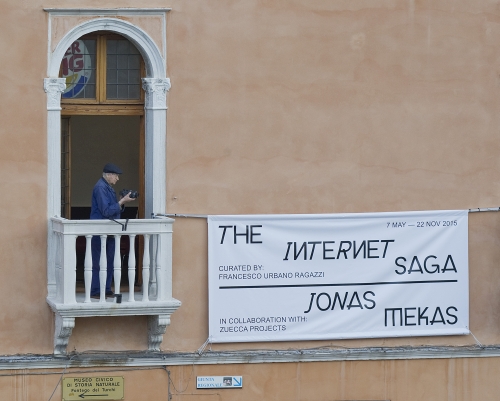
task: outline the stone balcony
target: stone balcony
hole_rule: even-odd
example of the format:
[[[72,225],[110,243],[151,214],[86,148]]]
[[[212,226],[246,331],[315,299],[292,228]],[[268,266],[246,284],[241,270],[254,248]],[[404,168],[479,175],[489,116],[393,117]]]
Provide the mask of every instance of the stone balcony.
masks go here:
[[[149,350],[158,351],[167,327],[170,322],[170,315],[180,307],[181,303],[172,297],[172,231],[173,219],[163,218],[128,220],[69,220],[56,217],[51,219],[54,242],[54,269],[56,288],[55,294],[46,298],[48,303],[55,314],[54,354],[65,354],[68,342],[75,324],[75,317],[116,316],[127,316],[144,315],[148,316],[148,338]],[[106,299],[105,292],[106,262],[105,252],[101,252],[100,267],[101,299],[90,298],[90,290],[92,275],[91,240],[93,236],[100,236],[101,249],[105,249],[106,239],[111,236],[115,242],[114,267],[113,277],[115,297]],[[83,284],[77,281],[77,237],[81,237],[78,243],[84,243],[84,257]],[[124,237],[128,237],[128,245],[124,256],[122,244]],[[122,272],[125,268],[127,272],[127,282],[122,286]],[[135,288],[136,274],[142,284],[141,289]],[[135,246],[137,237],[143,237],[140,248]],[[137,263],[138,258],[142,263]]]

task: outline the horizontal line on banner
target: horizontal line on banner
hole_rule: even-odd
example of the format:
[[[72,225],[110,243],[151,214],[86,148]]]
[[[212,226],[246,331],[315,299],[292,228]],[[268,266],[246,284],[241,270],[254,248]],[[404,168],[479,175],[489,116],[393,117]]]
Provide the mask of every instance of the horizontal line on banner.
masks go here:
[[[439,283],[451,283],[458,282],[458,280],[425,280],[421,281],[408,281],[386,282],[360,283],[345,283],[323,284],[295,284],[273,285],[230,286],[219,286],[219,289],[239,289],[262,288],[284,288],[307,287],[331,287],[354,286],[384,285],[403,284],[416,284]]]

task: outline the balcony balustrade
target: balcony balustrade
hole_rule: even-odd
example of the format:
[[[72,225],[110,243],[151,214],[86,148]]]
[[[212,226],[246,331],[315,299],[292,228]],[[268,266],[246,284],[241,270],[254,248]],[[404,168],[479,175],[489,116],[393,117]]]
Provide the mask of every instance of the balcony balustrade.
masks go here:
[[[65,354],[68,342],[77,317],[147,315],[148,319],[148,340],[150,350],[159,350],[166,328],[170,322],[170,315],[180,307],[181,303],[172,297],[172,231],[173,219],[165,218],[122,220],[70,220],[56,217],[51,219],[53,233],[56,289],[55,296],[46,299],[56,316],[56,326],[54,342],[54,354]],[[100,297],[96,299],[91,298],[92,265],[91,242],[93,236],[99,237],[101,249],[99,265]],[[110,238],[115,244],[113,277],[115,297],[106,298],[105,285],[107,273],[106,242]],[[85,250],[83,279],[84,291],[77,288],[77,237],[85,238]],[[136,271],[136,251],[135,242],[136,237],[143,237],[142,255],[138,255],[142,263],[141,271]],[[128,237],[130,243],[127,255],[120,255],[121,244],[124,237]],[[126,263],[128,286],[122,285],[122,258]],[[142,277],[142,288],[136,292],[135,285],[137,273]],[[129,290],[122,293],[120,288],[126,288]]]

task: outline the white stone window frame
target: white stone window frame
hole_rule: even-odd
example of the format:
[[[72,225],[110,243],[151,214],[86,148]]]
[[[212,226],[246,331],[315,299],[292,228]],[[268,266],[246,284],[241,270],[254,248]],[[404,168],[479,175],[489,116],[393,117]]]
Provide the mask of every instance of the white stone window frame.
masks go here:
[[[45,9],[49,16],[48,65],[47,77],[44,81],[44,89],[47,94],[47,206],[48,228],[47,277],[48,299],[56,295],[55,264],[55,241],[50,218],[60,215],[61,204],[61,95],[65,88],[65,78],[59,78],[60,65],[65,53],[72,43],[84,35],[98,31],[110,31],[124,36],[134,44],[144,59],[146,75],[142,80],[145,93],[145,216],[150,216],[154,213],[165,214],[166,198],[166,116],[167,106],[166,95],[170,88],[170,79],[166,77],[166,13],[171,9]],[[145,31],[131,23],[115,17],[123,15],[139,16],[148,15],[163,15],[163,53],[154,41]],[[70,29],[51,52],[51,16],[70,16],[81,15],[90,16],[90,19]]]

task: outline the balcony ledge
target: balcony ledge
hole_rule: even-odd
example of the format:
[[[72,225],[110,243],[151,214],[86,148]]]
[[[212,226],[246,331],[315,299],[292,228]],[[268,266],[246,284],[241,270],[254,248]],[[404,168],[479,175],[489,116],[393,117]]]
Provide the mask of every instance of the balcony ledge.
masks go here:
[[[71,304],[56,303],[53,299],[47,298],[47,302],[52,310],[57,314],[65,318],[85,317],[106,316],[121,316],[144,315],[150,316],[155,315],[170,315],[174,312],[181,306],[181,302],[177,299],[173,299],[165,301],[145,302],[139,301],[131,302],[125,301],[117,304],[114,298],[108,298],[105,303],[98,300],[94,300],[90,303],[79,302]],[[125,300],[129,297],[126,293],[122,295]]]

